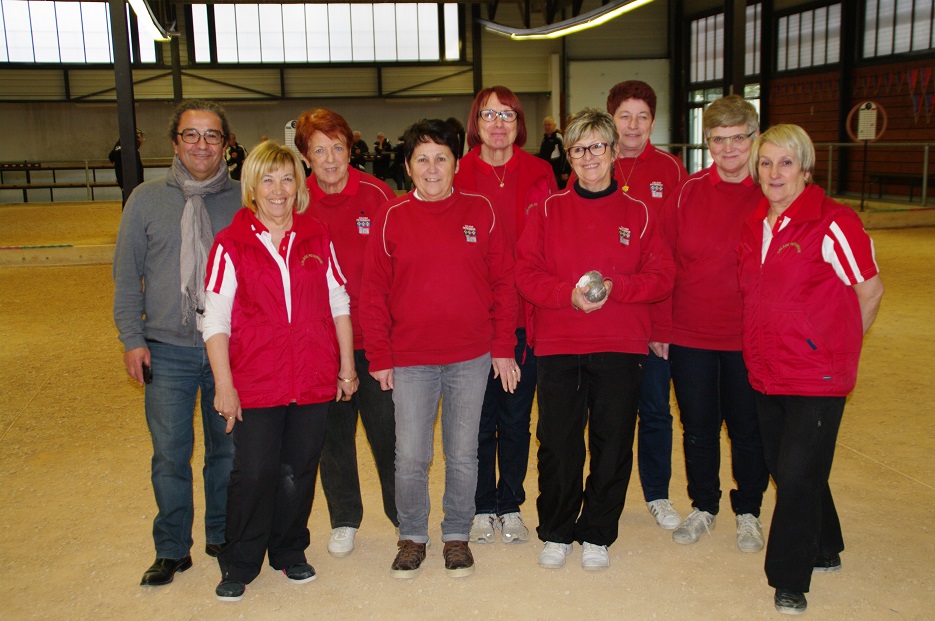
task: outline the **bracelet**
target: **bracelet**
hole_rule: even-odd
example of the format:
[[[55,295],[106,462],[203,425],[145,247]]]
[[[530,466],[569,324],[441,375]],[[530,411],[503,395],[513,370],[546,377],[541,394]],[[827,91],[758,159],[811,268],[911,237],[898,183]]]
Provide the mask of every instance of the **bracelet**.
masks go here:
[[[347,379],[345,378],[341,378],[339,375],[338,379],[342,382],[347,383],[351,383],[358,380],[358,377],[355,376],[355,377]]]

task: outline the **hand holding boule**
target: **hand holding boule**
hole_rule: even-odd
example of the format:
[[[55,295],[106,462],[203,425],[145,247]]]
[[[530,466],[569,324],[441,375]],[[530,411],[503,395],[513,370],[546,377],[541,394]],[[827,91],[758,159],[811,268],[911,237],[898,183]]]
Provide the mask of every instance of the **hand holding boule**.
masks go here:
[[[607,294],[607,290],[605,286],[603,277],[597,270],[591,270],[582,276],[577,283],[577,287],[588,287],[585,297],[589,302],[596,303],[604,300]]]

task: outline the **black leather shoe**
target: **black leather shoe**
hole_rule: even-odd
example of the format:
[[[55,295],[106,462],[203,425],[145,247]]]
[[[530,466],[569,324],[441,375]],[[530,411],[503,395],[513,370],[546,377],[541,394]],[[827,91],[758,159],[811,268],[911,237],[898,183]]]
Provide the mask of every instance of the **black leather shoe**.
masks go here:
[[[222,550],[224,544],[214,544],[208,543],[205,548],[205,552],[209,557],[217,558]]]
[[[245,585],[239,581],[227,580],[222,580],[216,588],[216,596],[219,601],[239,601],[242,599],[245,592]]]
[[[776,589],[774,600],[775,606],[778,612],[785,614],[796,615],[801,615],[806,611],[807,603],[804,593],[798,592],[794,592],[781,589]]]
[[[192,560],[190,555],[180,559],[157,558],[150,568],[145,572],[140,584],[143,586],[159,586],[171,583],[176,572],[183,572],[192,567]]]
[[[291,582],[299,584],[310,582],[316,578],[316,573],[313,567],[307,563],[299,563],[293,565],[286,569],[281,570]]]
[[[840,571],[842,567],[841,559],[839,553],[836,553],[831,555],[817,558],[814,564],[813,571],[823,573]]]

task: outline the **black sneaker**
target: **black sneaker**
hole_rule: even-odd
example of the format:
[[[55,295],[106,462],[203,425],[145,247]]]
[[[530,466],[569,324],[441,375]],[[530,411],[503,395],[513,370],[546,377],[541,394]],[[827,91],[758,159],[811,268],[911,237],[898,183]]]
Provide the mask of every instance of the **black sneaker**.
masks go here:
[[[775,606],[778,612],[785,614],[796,615],[801,615],[806,611],[807,605],[807,601],[804,593],[789,591],[781,589],[776,589],[774,600]]]
[[[813,572],[827,573],[840,571],[842,567],[841,559],[839,553],[817,558],[814,563]]]
[[[426,543],[419,543],[409,540],[399,540],[397,545],[399,549],[391,567],[391,575],[395,578],[401,578],[406,579],[415,577],[419,572],[421,565],[425,558],[426,554]]]
[[[221,601],[228,601],[232,602],[241,600],[245,592],[245,587],[244,583],[232,580],[225,579],[220,582],[215,591],[217,599]]]
[[[290,581],[296,584],[301,584],[309,582],[316,578],[316,573],[313,567],[307,563],[297,563],[282,571]]]

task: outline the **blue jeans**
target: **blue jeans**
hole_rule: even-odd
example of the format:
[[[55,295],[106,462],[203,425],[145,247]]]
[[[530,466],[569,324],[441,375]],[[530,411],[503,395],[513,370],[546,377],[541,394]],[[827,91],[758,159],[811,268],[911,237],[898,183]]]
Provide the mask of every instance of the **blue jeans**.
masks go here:
[[[445,464],[445,489],[443,501],[442,541],[467,541],[474,514],[474,494],[477,482],[477,444],[480,415],[491,358],[488,353],[476,359],[444,365],[394,367],[394,386],[393,397],[396,415],[396,501],[400,526],[400,539],[423,543],[428,542],[428,519],[430,508],[428,473],[433,457],[434,426],[440,397],[442,401],[441,427]]]
[[[669,361],[658,357],[650,350],[643,367],[643,376],[640,388],[638,434],[638,467],[644,498],[648,502],[669,497],[669,482],[671,478],[672,430],[672,416],[670,410],[670,381],[671,377]]]
[[[152,480],[158,511],[153,523],[153,535],[157,557],[177,559],[189,555],[192,544],[192,530],[194,514],[192,460],[194,444],[194,410],[199,388],[201,392],[201,417],[204,430],[205,456],[203,471],[206,507],[205,512],[206,543],[223,544],[225,540],[225,521],[228,484],[234,451],[231,439],[225,432],[226,422],[214,409],[214,381],[205,348],[178,346],[148,341],[152,362],[153,382],[145,387],[145,412],[153,443]]]
[[[475,496],[476,513],[490,513],[500,515],[518,512],[526,497],[523,484],[527,472],[530,443],[530,416],[536,389],[537,375],[536,358],[532,349],[526,346],[526,330],[521,328],[516,331],[517,340],[515,358],[521,370],[521,379],[514,393],[504,392],[500,378],[494,378],[492,368],[489,372],[481,416],[478,445],[478,481]],[[499,465],[499,483],[496,477]]]
[[[769,481],[757,417],[754,395],[740,351],[722,351],[684,347],[672,344],[669,349],[674,388],[683,426],[683,441],[689,495],[694,508],[713,514],[718,513],[721,494],[719,477],[720,463],[720,436],[722,425],[726,423],[730,443],[732,472],[738,488],[729,493],[734,514],[752,514],[759,517],[763,494]]]
[[[327,501],[332,528],[345,527],[359,528],[363,514],[357,459],[356,437],[358,412],[373,454],[381,487],[384,512],[394,525],[398,524],[395,500],[395,425],[392,391],[382,391],[378,381],[369,375],[369,363],[363,349],[354,351],[356,369],[360,382],[359,388],[349,401],[332,401],[329,406],[323,450],[321,456],[320,471],[322,487]]]

